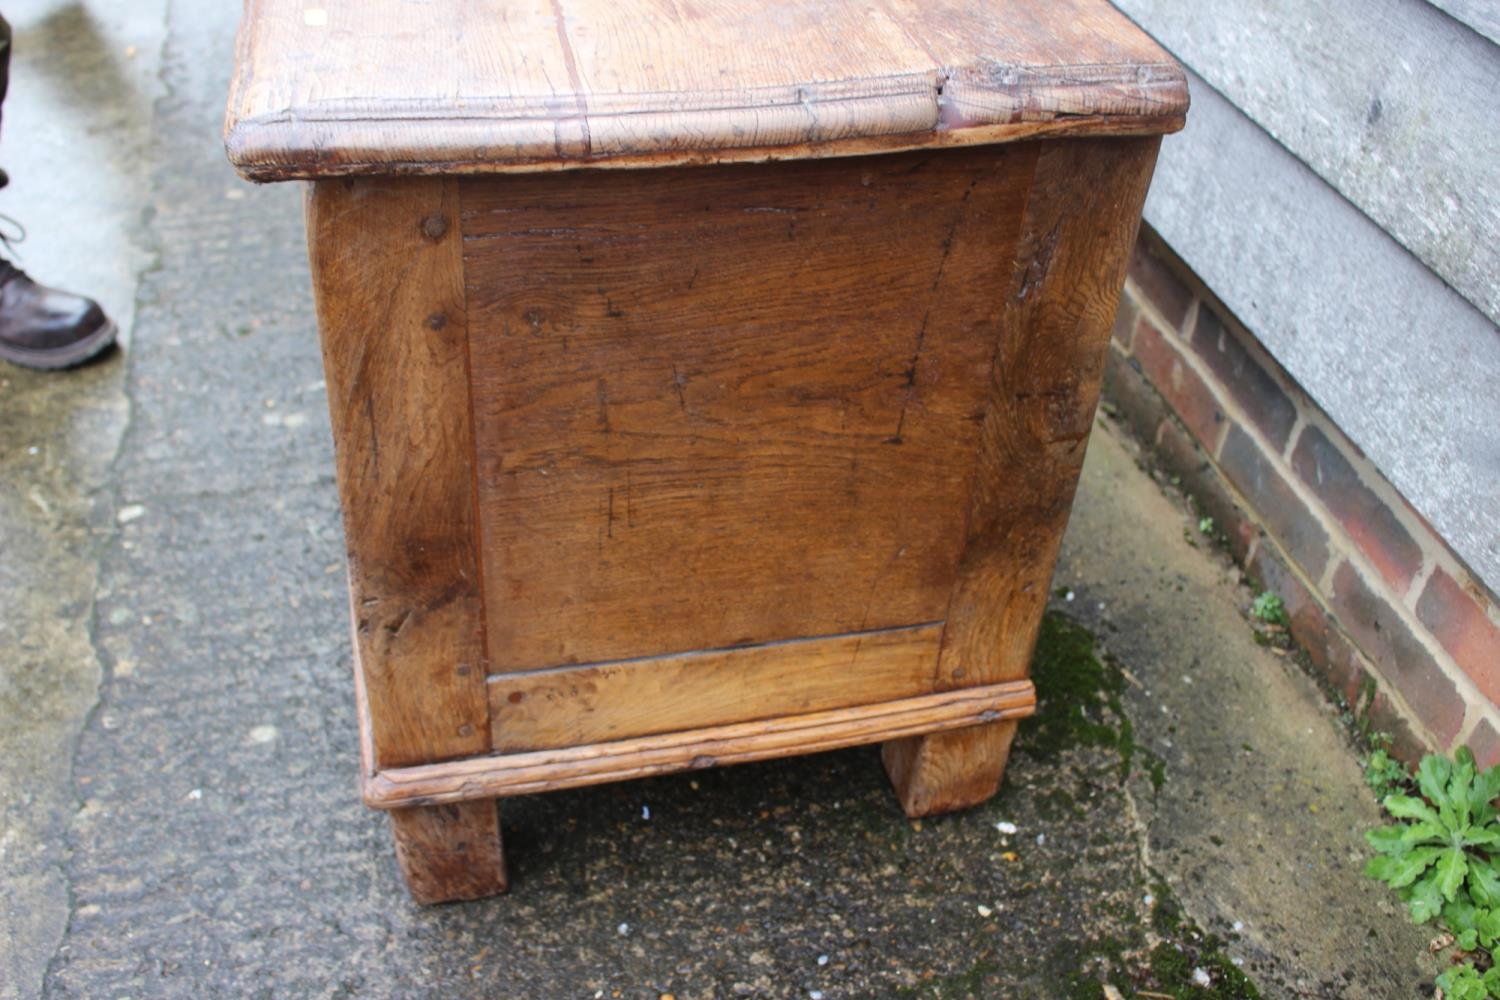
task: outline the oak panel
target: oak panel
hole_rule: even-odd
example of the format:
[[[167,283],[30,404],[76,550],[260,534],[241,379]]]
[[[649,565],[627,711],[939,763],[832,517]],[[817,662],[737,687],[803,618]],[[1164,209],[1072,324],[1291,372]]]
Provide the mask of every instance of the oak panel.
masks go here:
[[[942,624],[938,623],[919,627],[551,670],[534,673],[495,676],[489,685],[494,751],[506,753],[598,743],[634,737],[881,702],[932,693]]]
[[[1006,307],[1005,329],[990,385],[963,558],[949,607],[940,657],[940,690],[1026,677],[1094,418],[1113,318],[1160,142],[1159,138],[1046,143],[1040,153]],[[884,759],[905,809],[911,816],[943,812],[981,802],[996,792],[1016,724],[1004,722],[886,744]]]
[[[871,159],[610,174],[536,175],[464,181],[463,222],[489,650],[495,673],[907,626],[943,618],[964,538],[978,435],[1035,150],[996,147]]]
[[[456,180],[424,178],[330,181],[313,186],[307,204],[309,245],[348,554],[357,667],[368,695],[368,749],[375,766],[398,766],[483,752],[489,745],[472,465],[473,448],[465,363],[466,333]]]
[[[1049,131],[1073,134],[1171,131],[1179,128],[1188,102],[1184,75],[1159,46],[1103,0],[881,0],[857,5],[839,0],[716,0],[692,5],[673,0],[476,0],[413,7],[407,0],[317,3],[306,0],[246,0],[226,121],[226,146],[236,167],[254,179],[318,178],[353,173],[527,171],[611,164],[638,166],[688,161],[722,162],[744,157],[849,155],[892,143],[903,148],[996,142]]]

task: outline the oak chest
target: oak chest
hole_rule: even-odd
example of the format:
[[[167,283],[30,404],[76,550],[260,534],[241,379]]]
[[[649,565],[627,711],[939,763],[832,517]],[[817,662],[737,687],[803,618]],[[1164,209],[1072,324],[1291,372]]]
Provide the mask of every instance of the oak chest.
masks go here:
[[[1109,331],[1161,134],[1182,126],[1187,90],[1178,67],[1103,0],[628,0],[490,0],[453,4],[247,0],[225,136],[231,161],[254,181],[308,180],[308,237],[347,535],[365,801],[390,813],[411,892],[423,902],[482,896],[506,887],[496,798],[877,741],[903,807],[913,816],[971,806],[996,791],[1017,721],[1034,708],[1027,666],[1093,418]]]

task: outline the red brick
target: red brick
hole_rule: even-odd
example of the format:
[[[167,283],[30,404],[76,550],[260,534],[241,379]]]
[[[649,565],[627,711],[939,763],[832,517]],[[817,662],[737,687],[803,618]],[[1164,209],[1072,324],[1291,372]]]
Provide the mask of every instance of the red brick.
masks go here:
[[[1331,620],[1325,632],[1325,641],[1322,648],[1326,655],[1326,663],[1317,666],[1324,674],[1329,685],[1341,694],[1350,705],[1357,705],[1362,690],[1376,682],[1365,661],[1355,646],[1337,625]]]
[[[1232,423],[1220,452],[1219,463],[1226,476],[1244,495],[1252,511],[1265,525],[1281,546],[1310,578],[1319,578],[1328,557],[1327,533],[1311,511],[1260,449],[1254,439],[1237,424]]]
[[[1139,308],[1133,297],[1129,292],[1125,292],[1121,296],[1117,313],[1112,330],[1112,340],[1128,353],[1131,348],[1135,325],[1139,317]]]
[[[1290,622],[1291,635],[1326,682],[1350,704],[1356,703],[1367,675],[1352,645],[1339,628],[1331,622],[1323,605],[1314,594],[1288,567],[1270,545],[1261,545],[1249,565],[1250,574],[1262,587],[1279,595],[1283,600]]]
[[[1401,694],[1423,725],[1430,729],[1444,747],[1450,742],[1463,723],[1466,707],[1455,686],[1399,616],[1396,610],[1369,586],[1349,562],[1343,561],[1335,574],[1330,604],[1340,623],[1390,684]]]
[[[1133,359],[1126,357],[1117,347],[1112,347],[1108,353],[1105,366],[1102,395],[1105,401],[1113,406],[1116,414],[1126,425],[1138,440],[1149,444],[1155,437],[1157,428],[1167,413],[1167,406],[1142,375]]]
[[[1422,555],[1420,547],[1393,512],[1362,480],[1345,454],[1317,427],[1309,426],[1304,429],[1291,459],[1291,466],[1339,521],[1348,535],[1394,589],[1404,592],[1420,568]]]
[[[1477,765],[1482,769],[1488,768],[1500,763],[1500,736],[1489,722],[1482,719],[1476,726],[1466,743],[1475,756]]]
[[[1193,299],[1193,292],[1178,276],[1174,269],[1147,237],[1137,240],[1128,269],[1128,275],[1145,300],[1150,303],[1164,319],[1178,330],[1182,328]]]
[[[1224,388],[1228,396],[1238,403],[1255,426],[1280,450],[1286,443],[1297,416],[1295,406],[1276,380],[1217,315],[1205,304],[1200,306],[1190,345]]]
[[[1492,703],[1500,703],[1500,629],[1487,615],[1479,595],[1467,591],[1449,574],[1440,568],[1433,572],[1417,604],[1417,617]]]
[[[1138,323],[1134,339],[1133,354],[1140,364],[1143,374],[1198,440],[1211,450],[1215,447],[1224,417],[1217,400],[1208,387],[1173,345],[1143,316]]]
[[[1222,477],[1193,437],[1174,421],[1166,421],[1161,425],[1153,453],[1159,465],[1176,476],[1184,492],[1190,496],[1198,512],[1213,518],[1216,530],[1222,533],[1235,559],[1243,562],[1254,539],[1260,535],[1259,526],[1232,498]]]
[[[1439,748],[1430,745],[1412,729],[1410,721],[1404,713],[1396,708],[1384,692],[1377,692],[1360,720],[1368,731],[1382,733],[1390,737],[1389,751],[1392,756],[1409,766],[1416,766],[1426,754]]]

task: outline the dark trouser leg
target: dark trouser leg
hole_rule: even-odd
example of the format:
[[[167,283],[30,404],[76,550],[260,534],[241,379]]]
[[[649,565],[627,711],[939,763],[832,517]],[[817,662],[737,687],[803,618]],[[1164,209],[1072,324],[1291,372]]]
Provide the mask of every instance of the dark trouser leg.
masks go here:
[[[7,21],[0,15],[0,104],[2,104],[8,87],[8,72],[11,50],[11,30]],[[4,171],[0,169],[0,187],[4,187],[9,180]]]
[[[8,67],[10,58],[11,38],[11,28],[6,20],[0,15],[0,102],[3,102],[8,84]]]

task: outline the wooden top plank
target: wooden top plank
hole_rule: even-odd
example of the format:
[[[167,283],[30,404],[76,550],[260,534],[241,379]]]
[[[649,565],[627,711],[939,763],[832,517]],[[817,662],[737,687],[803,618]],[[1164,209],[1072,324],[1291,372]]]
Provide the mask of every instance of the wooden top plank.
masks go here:
[[[306,179],[355,174],[531,171],[591,166],[651,166],[736,160],[836,156],[929,146],[1002,142],[1039,134],[1152,134],[1180,129],[1187,104],[1186,79],[1171,58],[1104,0],[526,0],[471,0],[443,5],[403,0],[246,0],[225,127],[228,156],[243,175],[256,180]]]

